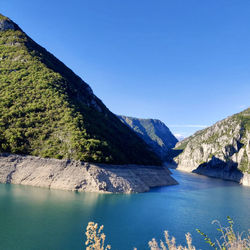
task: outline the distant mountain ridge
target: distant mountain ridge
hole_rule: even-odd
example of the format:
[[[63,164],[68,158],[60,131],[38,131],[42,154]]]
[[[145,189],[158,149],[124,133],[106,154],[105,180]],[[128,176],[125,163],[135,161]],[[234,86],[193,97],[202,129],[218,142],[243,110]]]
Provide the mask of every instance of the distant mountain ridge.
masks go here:
[[[29,155],[61,159],[62,158],[93,162],[124,164],[160,165],[161,161],[150,149],[145,142],[119,120],[94,94],[90,86],[54,56],[27,36],[13,21],[0,14],[0,152],[7,152],[17,154]]]
[[[118,116],[121,120],[125,124],[137,133],[154,151],[163,161],[167,160],[168,154],[170,150],[170,149],[174,147],[178,141],[176,138],[169,129],[164,123],[157,119],[144,119],[118,115]]]
[[[175,158],[177,164],[177,168],[186,171],[193,172],[219,178],[237,181],[245,185],[250,185],[250,108],[249,108],[239,113],[231,116],[223,120],[218,122],[212,126],[200,131],[178,143],[177,144],[175,150],[183,151]]]

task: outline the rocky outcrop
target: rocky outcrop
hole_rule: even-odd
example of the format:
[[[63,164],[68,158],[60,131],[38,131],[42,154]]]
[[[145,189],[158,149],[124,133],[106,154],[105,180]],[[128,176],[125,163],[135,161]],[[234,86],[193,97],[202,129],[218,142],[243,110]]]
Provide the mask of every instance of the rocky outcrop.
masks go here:
[[[149,190],[152,187],[178,184],[170,175],[170,171],[166,168],[159,166],[120,165],[91,164],[73,160],[63,160],[51,159],[29,156],[25,156],[5,154],[0,154],[0,183],[7,183],[27,185],[57,189],[77,191],[97,192],[124,193],[144,192]]]
[[[249,176],[250,170],[250,112],[250,108],[240,113],[227,118],[206,129],[199,131],[192,136],[180,142],[176,145],[176,149],[184,151],[174,159],[177,164],[177,169],[209,176],[235,181],[250,186]]]
[[[240,183],[245,186],[250,186],[250,174],[248,173],[244,173],[243,178],[242,178]]]
[[[118,116],[120,120],[130,128],[136,132],[151,148],[163,161],[166,161],[168,157],[170,150],[175,147],[175,146],[178,141],[176,138],[165,124],[161,121],[157,119],[144,119],[125,116]]]
[[[15,26],[12,22],[7,19],[3,20],[0,19],[0,31],[3,31],[11,29],[11,30],[15,30]]]

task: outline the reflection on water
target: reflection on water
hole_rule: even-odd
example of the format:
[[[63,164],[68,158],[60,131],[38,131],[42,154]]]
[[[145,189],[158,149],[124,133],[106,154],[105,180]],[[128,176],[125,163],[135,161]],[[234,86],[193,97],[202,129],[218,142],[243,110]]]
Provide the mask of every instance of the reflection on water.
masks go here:
[[[147,193],[139,194],[113,194],[79,193],[67,191],[53,190],[17,185],[0,184],[0,249],[61,249],[84,249],[84,232],[88,221],[95,221],[105,225],[105,231],[108,240],[112,245],[114,249],[133,249],[133,245],[139,249],[147,249],[147,242],[153,237],[162,238],[163,230],[168,229],[173,236],[174,234],[180,244],[184,241],[184,235],[188,230],[192,233],[195,243],[200,245],[203,249],[207,249],[199,235],[195,232],[195,228],[199,228],[212,236],[216,236],[215,226],[209,223],[216,218],[225,223],[227,215],[231,216],[239,226],[238,230],[247,230],[250,226],[250,216],[249,212],[250,202],[250,188],[240,186],[236,183],[180,172],[173,169],[173,175],[181,185],[156,188]]]
[[[169,186],[169,190],[173,189],[174,191],[178,190],[179,191],[193,191],[201,189],[205,189],[222,187],[226,187],[226,186],[230,187],[234,186],[239,186],[239,184],[235,182],[218,179],[204,176],[193,173],[189,173],[172,169],[171,168],[171,172],[172,172],[175,179],[181,184],[176,187],[174,186]],[[158,187],[160,188],[153,189],[150,191],[155,192],[153,191],[160,192],[162,189],[163,193],[166,188],[167,187]]]

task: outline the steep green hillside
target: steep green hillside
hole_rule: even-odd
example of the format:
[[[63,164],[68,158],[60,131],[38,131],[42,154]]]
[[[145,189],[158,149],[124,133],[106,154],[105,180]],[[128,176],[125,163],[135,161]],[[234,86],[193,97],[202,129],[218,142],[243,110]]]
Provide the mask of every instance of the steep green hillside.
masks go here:
[[[118,116],[121,120],[125,124],[136,132],[153,150],[160,158],[164,161],[168,160],[169,152],[170,154],[170,149],[174,147],[178,141],[165,124],[159,120],[155,119],[143,119],[124,116]]]
[[[51,54],[28,37],[17,25],[7,18],[0,14],[0,151],[21,154],[28,154],[38,156],[56,158],[70,158],[94,162],[118,163],[123,164],[127,163],[146,164],[160,164],[159,160],[154,153],[149,150],[147,145],[132,131],[126,126],[113,114],[104,105],[93,93],[90,87],[61,62]]]

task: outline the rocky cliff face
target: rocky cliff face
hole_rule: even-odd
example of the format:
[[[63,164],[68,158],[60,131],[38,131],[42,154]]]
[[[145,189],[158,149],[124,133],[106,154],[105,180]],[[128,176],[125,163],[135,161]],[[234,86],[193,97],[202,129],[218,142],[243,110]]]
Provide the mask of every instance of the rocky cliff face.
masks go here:
[[[11,30],[9,29],[14,30],[15,30],[15,27],[13,23],[6,19],[2,19],[1,21],[0,19],[0,31]]]
[[[175,158],[175,162],[178,164],[177,169],[196,173],[214,177],[236,181],[245,185],[250,185],[250,111],[250,107],[248,109],[240,113],[227,118],[206,129],[199,131],[192,136],[180,142],[176,145],[176,149],[183,150],[181,154]]]
[[[152,149],[163,161],[167,159],[169,151],[175,146],[178,141],[176,138],[165,124],[159,120],[155,119],[143,119],[124,116],[118,116],[123,123],[125,124],[137,133]]]
[[[170,171],[166,168],[160,166],[118,165],[91,164],[73,160],[66,160],[48,159],[30,156],[21,156],[17,155],[1,154],[0,157],[0,183],[9,183],[27,185],[57,189],[77,191],[100,192],[123,193],[146,192],[152,187],[178,184],[170,175]]]

